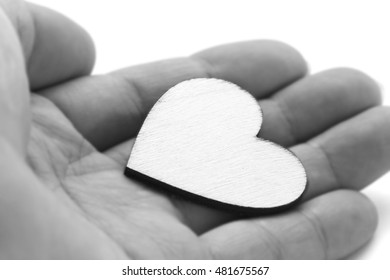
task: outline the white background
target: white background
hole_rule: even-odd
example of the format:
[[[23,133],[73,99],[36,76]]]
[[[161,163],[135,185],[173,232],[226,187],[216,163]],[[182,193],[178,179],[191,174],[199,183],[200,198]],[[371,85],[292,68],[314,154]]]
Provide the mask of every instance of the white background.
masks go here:
[[[363,70],[379,82],[383,89],[386,104],[390,104],[389,92],[390,84],[389,69],[390,57],[390,10],[386,5],[386,1],[260,1],[222,1],[212,0],[180,1],[169,0],[161,1],[141,0],[137,1],[121,0],[33,0],[33,2],[50,7],[67,15],[88,30],[94,39],[97,49],[97,62],[95,73],[102,73],[135,64],[167,58],[187,55],[207,47],[234,41],[258,39],[274,39],[286,42],[301,51],[309,63],[312,73],[333,67],[346,66]],[[364,191],[377,205],[380,217],[380,225],[374,238],[369,245],[350,257],[364,259],[386,259],[390,248],[390,175],[386,175]]]

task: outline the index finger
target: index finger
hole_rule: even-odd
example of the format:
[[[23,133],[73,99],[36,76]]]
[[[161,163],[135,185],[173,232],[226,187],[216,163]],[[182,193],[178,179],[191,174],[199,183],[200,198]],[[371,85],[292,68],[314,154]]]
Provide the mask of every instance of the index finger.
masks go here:
[[[95,56],[94,47],[91,39],[87,33],[78,25],[64,16],[47,8],[33,4],[18,0],[9,1],[5,0],[0,0],[0,6],[9,18],[18,34],[23,49],[26,62],[26,66],[31,89],[35,91],[69,80],[73,78],[89,74],[94,64]]]
[[[154,104],[169,88],[182,81],[194,78],[213,77],[232,81],[250,92],[258,98],[264,97],[304,76],[306,72],[306,65],[301,55],[292,48],[279,42],[260,40],[223,45],[206,50],[188,58],[179,58],[126,68],[104,76],[90,77],[76,81],[47,90],[44,94],[58,106],[86,138],[100,150],[104,150],[135,136],[148,111]]]

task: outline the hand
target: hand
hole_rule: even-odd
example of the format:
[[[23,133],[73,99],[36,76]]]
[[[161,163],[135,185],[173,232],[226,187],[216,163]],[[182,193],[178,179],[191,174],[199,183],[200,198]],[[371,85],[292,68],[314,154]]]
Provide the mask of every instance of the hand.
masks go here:
[[[0,258],[77,258],[155,258],[205,258],[307,259],[314,258],[343,258],[365,244],[373,234],[377,221],[375,209],[371,202],[358,192],[390,169],[390,132],[386,128],[390,119],[389,108],[380,107],[380,92],[375,82],[359,71],[348,69],[335,69],[306,77],[306,65],[299,53],[284,44],[268,41],[245,42],[212,48],[187,58],[180,58],[133,67],[100,76],[84,76],[91,72],[94,58],[93,46],[87,34],[67,19],[49,10],[18,1],[1,0],[0,23],[2,38],[0,42],[0,151]],[[276,215],[248,219],[231,213],[208,208],[161,192],[125,177],[123,171],[138,129],[151,106],[170,87],[184,80],[201,77],[214,77],[232,81],[252,93],[260,102],[265,117],[260,136],[290,148],[302,161],[307,171],[309,186],[302,203],[289,211]]]

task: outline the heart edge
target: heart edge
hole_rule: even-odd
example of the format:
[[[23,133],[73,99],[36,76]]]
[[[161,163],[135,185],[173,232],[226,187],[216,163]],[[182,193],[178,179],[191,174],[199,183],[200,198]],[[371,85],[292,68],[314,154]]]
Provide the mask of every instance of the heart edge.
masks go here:
[[[302,199],[308,188],[308,184],[307,180],[303,192],[296,199],[289,203],[280,206],[264,208],[260,208],[241,206],[227,203],[215,200],[183,190],[179,188],[158,180],[126,166],[124,173],[128,178],[134,179],[138,181],[143,183],[147,183],[147,187],[159,191],[167,193],[172,193],[192,202],[198,203],[209,207],[227,211],[235,213],[239,215],[253,216],[257,216],[277,214],[289,209],[297,205]],[[158,186],[162,189],[157,189]]]

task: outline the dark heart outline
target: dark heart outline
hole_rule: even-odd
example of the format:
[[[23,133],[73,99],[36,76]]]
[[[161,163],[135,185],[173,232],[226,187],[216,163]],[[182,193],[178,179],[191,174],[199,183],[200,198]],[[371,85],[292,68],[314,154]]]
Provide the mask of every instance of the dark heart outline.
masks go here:
[[[267,208],[262,208],[248,207],[230,204],[215,200],[199,195],[181,189],[160,181],[135,170],[128,167],[126,167],[124,173],[128,177],[132,179],[145,183],[153,189],[157,189],[159,187],[167,193],[171,193],[176,194],[180,196],[193,202],[197,202],[213,208],[217,208],[237,213],[237,214],[253,216],[261,215],[265,215],[276,214],[286,210],[296,205],[301,201],[304,194],[306,193],[308,185],[308,180],[306,180],[306,184],[304,190],[300,196],[295,200],[287,204],[282,205],[277,207]],[[290,150],[283,148],[288,152],[292,153]]]

